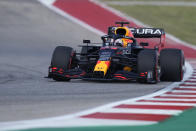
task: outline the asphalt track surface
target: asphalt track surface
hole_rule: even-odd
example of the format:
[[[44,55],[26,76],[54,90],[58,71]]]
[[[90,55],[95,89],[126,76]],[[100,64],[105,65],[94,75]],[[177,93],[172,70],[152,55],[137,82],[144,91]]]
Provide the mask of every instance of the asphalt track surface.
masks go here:
[[[62,17],[45,7],[35,0],[1,0],[0,3],[0,76],[0,121],[11,121],[33,119],[63,115],[77,112],[112,102],[149,94],[159,90],[170,84],[171,83],[162,82],[156,85],[132,83],[112,83],[90,82],[79,80],[73,80],[70,82],[56,82],[52,80],[43,78],[47,75],[47,70],[51,57],[53,49],[59,45],[64,45],[71,46],[78,49],[77,46],[84,39],[89,38],[95,42],[100,41],[99,36],[91,32],[86,29],[74,24],[70,21]]]

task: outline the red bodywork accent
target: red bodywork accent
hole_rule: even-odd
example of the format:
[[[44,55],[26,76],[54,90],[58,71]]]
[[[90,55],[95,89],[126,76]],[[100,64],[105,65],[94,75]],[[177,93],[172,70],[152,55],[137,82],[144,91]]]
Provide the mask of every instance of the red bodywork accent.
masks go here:
[[[108,67],[109,67],[111,62],[109,61],[105,61],[105,63],[107,66]]]
[[[83,72],[79,75],[82,76],[86,74],[87,73]]]
[[[61,67],[58,72],[61,74],[65,73],[64,72],[64,71]]]
[[[70,75],[65,75],[65,77],[70,77]]]
[[[97,64],[100,64],[101,62],[102,61],[97,61]]]
[[[145,73],[140,73],[140,76],[144,77],[149,73],[147,72],[143,72]]]
[[[55,72],[57,69],[57,67],[52,67],[52,72]]]
[[[165,34],[161,36],[161,48],[164,48],[166,41],[166,35]]]
[[[83,72],[81,74],[77,75],[65,75],[65,77],[74,78],[81,77],[79,76],[83,76],[87,73]]]
[[[123,74],[114,74],[114,77],[121,80],[127,80],[127,78],[123,76],[121,75]]]
[[[122,76],[115,76],[113,77],[119,78],[125,80],[127,80],[127,78]]]
[[[122,74],[113,74],[115,75],[122,76]]]
[[[69,69],[71,69],[72,59],[73,59],[74,51],[73,53],[72,51],[70,60],[69,65]]]
[[[115,53],[117,54],[122,54],[124,52],[121,51],[119,52]]]
[[[118,47],[113,47],[110,49],[116,50],[117,48]]]

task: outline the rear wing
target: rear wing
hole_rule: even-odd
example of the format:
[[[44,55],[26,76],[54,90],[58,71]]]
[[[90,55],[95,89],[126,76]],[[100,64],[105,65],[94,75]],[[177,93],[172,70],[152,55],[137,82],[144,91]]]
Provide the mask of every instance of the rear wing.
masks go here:
[[[164,29],[158,28],[129,28],[133,34],[135,38],[161,38],[163,34],[164,36],[165,34]]]
[[[160,38],[164,35],[165,35],[164,29],[160,28],[129,28],[132,33],[133,34],[135,38]],[[112,35],[117,27],[109,27],[108,30],[108,35]]]

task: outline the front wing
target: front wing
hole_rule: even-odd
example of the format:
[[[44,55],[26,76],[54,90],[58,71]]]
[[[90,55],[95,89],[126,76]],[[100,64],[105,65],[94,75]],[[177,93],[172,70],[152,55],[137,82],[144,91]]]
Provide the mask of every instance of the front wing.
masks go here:
[[[91,72],[93,73],[87,73],[81,69],[80,68],[72,69],[64,71],[63,69],[55,67],[49,67],[49,71],[48,78],[52,78],[58,76],[58,77],[74,79],[92,80],[93,81],[135,81],[139,79],[147,79],[145,80],[150,81],[152,78],[149,77],[153,75],[150,75],[151,72],[146,72],[138,74],[138,73],[131,72],[120,70],[122,71],[118,71],[113,74],[109,74],[109,72],[105,77],[100,71],[99,73],[95,72],[97,73]]]

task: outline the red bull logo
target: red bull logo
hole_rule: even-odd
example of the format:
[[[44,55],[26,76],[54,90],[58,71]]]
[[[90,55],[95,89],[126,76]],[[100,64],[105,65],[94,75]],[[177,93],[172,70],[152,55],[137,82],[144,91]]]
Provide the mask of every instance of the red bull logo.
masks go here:
[[[94,73],[96,71],[100,71],[104,72],[104,76],[105,76],[109,68],[111,62],[109,61],[97,61],[97,63],[94,69]]]

